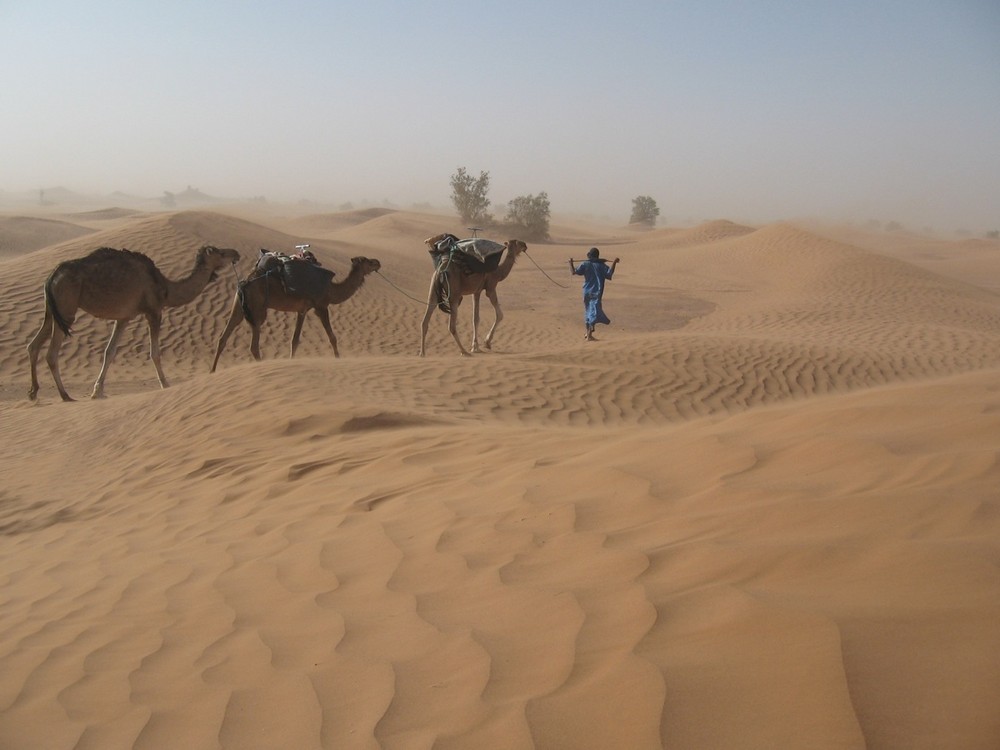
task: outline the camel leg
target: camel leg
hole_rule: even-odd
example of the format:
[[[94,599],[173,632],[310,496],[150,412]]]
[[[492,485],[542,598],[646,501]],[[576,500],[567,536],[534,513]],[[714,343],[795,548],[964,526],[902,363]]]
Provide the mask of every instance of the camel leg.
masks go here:
[[[262,359],[259,345],[261,330],[267,319],[267,286],[262,288],[255,283],[252,287],[248,284],[242,288],[242,300],[238,291],[234,304],[241,307],[240,317],[245,318],[251,327],[251,339],[249,349],[252,356],[257,362]],[[260,279],[251,279],[255,281]]]
[[[259,345],[262,328],[266,320],[268,307],[264,306],[259,310],[250,309],[253,316],[251,323],[251,333],[250,352],[256,361],[261,361],[262,359]]]
[[[37,362],[42,347],[51,335],[54,323],[51,313],[47,305],[46,306],[43,323],[39,330],[29,343],[27,349],[29,358],[31,383],[28,394],[29,400],[36,400],[39,388],[39,384],[37,376]]]
[[[59,370],[59,351],[65,337],[65,334],[55,325],[52,330],[51,337],[46,357],[46,361],[61,397],[63,401],[73,401],[64,387]]]
[[[147,316],[150,340],[150,357],[154,365],[161,388],[167,388],[169,385],[162,370],[161,361],[159,339],[161,324],[161,318],[159,314],[151,315]]]
[[[290,358],[294,357],[294,356],[299,344],[301,332],[305,318],[306,312],[299,312],[297,315],[290,348]]]
[[[495,320],[486,338],[484,345],[486,349],[491,349],[492,340],[495,332],[499,324],[503,318],[503,313],[498,298],[496,290],[487,291],[487,295],[494,308],[495,314]]]
[[[437,283],[437,271],[432,277],[428,297],[427,306],[421,324],[421,335],[419,353],[420,358],[425,356],[425,343],[429,325],[429,321],[437,304],[437,297],[436,293]]]
[[[435,303],[429,301],[425,313],[421,322],[421,333],[419,354],[420,358],[425,356],[425,343],[429,325],[429,321],[435,307]]]
[[[458,313],[461,300],[460,296],[452,302],[449,323],[449,330],[453,338],[461,351],[462,356],[471,356],[470,352],[465,349],[462,344],[458,335],[457,330]]]
[[[219,338],[215,355],[210,372],[215,373],[217,364],[229,338],[232,333],[244,319],[243,311],[237,294],[230,316],[225,329]]]
[[[260,324],[256,323],[251,324],[251,333],[250,352],[256,361],[261,361],[262,357],[261,356],[259,343],[260,339],[261,328]]]
[[[113,326],[112,333],[106,346],[104,353],[102,365],[99,375],[95,383],[91,396],[92,399],[104,398],[104,384],[107,372],[115,357],[120,337],[128,322],[128,319],[115,321]]]
[[[478,353],[481,351],[478,339],[478,329],[480,318],[480,292],[476,291],[473,296],[473,329],[472,346],[471,351],[474,353]]]
[[[427,308],[421,323],[421,338],[419,356],[423,357],[425,353],[425,343],[430,319],[438,303],[437,289],[438,283],[437,271],[432,278],[428,296]],[[450,294],[448,300],[451,307],[449,329],[463,356],[470,356],[459,339],[457,333],[457,311],[462,299],[460,294]],[[450,283],[447,288],[451,289]]]
[[[339,354],[336,337],[332,329],[329,314],[329,310],[326,308],[317,307],[315,311],[325,330],[334,352],[335,357],[339,358]]]

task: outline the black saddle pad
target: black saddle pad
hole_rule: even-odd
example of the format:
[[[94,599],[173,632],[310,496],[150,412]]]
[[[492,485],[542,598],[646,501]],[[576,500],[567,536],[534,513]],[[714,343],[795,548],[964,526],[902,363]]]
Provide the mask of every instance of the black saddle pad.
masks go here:
[[[281,278],[288,293],[306,297],[314,297],[321,296],[332,280],[335,274],[331,271],[304,260],[291,260],[281,264]]]

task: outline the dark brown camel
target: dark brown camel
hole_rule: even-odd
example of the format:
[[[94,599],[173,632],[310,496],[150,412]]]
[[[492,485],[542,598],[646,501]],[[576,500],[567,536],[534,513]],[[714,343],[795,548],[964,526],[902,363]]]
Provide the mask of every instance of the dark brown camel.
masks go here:
[[[286,312],[295,312],[297,316],[289,356],[293,357],[298,346],[305,315],[310,310],[314,310],[326,332],[335,356],[339,357],[336,337],[331,327],[328,306],[345,302],[362,286],[367,275],[380,269],[379,260],[356,256],[351,261],[351,270],[343,282],[333,283],[331,272],[309,265],[304,261],[290,261],[315,270],[316,274],[326,274],[321,283],[305,285],[302,290],[288,290],[273,265],[256,271],[238,289],[227,325],[219,339],[211,371],[215,371],[219,359],[229,337],[245,318],[252,326],[250,352],[257,361],[261,359],[259,344],[261,328],[266,319],[268,309]]]
[[[45,316],[41,328],[28,344],[31,378],[29,398],[34,400],[38,394],[37,361],[42,346],[51,337],[46,360],[62,399],[72,401],[63,384],[59,370],[59,351],[65,337],[69,336],[78,310],[82,310],[98,318],[116,321],[105,351],[101,370],[91,394],[92,398],[103,398],[105,377],[115,356],[120,337],[129,321],[140,313],[146,318],[149,331],[150,355],[161,387],[166,388],[168,384],[161,368],[159,338],[163,308],[183,306],[195,299],[216,276],[218,270],[239,261],[237,250],[205,246],[198,251],[193,269],[186,278],[175,281],[166,278],[150,258],[138,252],[102,247],[84,257],[59,263],[44,284]]]

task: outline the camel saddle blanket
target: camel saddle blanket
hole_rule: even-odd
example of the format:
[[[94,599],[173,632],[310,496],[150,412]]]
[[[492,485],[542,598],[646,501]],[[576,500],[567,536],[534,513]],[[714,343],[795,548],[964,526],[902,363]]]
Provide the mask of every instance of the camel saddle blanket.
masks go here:
[[[505,250],[505,245],[483,238],[472,238],[461,240],[449,235],[436,243],[430,251],[436,268],[440,268],[448,258],[459,263],[464,273],[488,273],[496,270],[499,265],[501,253]]]
[[[260,277],[275,276],[279,279],[287,293],[297,296],[310,297],[320,296],[335,276],[335,272],[321,267],[319,263],[311,253],[290,256],[280,252],[266,251],[262,249],[256,265],[248,280]]]

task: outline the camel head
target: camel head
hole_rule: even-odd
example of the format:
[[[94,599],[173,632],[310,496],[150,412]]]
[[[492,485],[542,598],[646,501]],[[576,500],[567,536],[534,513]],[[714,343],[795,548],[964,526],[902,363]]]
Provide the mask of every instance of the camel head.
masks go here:
[[[364,275],[379,271],[381,266],[380,262],[376,259],[370,259],[362,256],[358,256],[351,259],[352,269],[359,268]]]
[[[227,264],[235,266],[240,259],[240,253],[234,249],[224,248],[219,248],[212,246],[204,246],[199,250],[198,257],[198,264],[202,263],[211,269],[210,282],[216,279],[218,269],[225,267]]]
[[[516,239],[510,239],[504,243],[505,247],[512,253],[516,255],[527,251],[527,245],[523,241]]]

